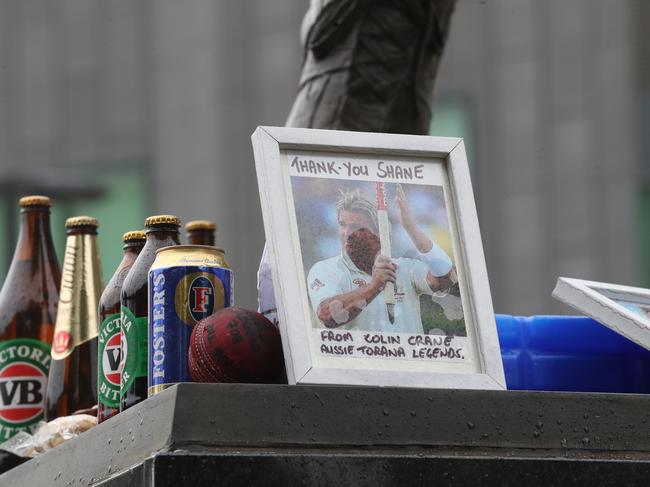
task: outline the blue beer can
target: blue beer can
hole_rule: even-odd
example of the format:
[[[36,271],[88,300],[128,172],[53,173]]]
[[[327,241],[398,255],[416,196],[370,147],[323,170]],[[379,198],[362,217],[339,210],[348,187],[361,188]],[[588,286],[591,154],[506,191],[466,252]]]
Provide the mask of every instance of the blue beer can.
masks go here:
[[[226,262],[224,251],[215,247],[195,245],[183,245],[162,248],[157,251],[155,260],[149,272],[149,341],[148,396],[151,396],[179,382],[191,382],[188,366],[188,351],[192,329],[197,322],[223,308],[233,306],[233,274]]]

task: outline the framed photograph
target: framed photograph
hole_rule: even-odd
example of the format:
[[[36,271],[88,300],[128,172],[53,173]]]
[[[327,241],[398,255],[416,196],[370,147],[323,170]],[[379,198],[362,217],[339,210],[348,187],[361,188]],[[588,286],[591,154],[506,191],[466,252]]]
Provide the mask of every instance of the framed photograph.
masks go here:
[[[649,289],[563,277],[559,277],[552,296],[569,305],[645,348],[650,350],[650,293]]]
[[[475,389],[505,389],[504,374],[477,217],[463,141],[450,138],[259,126],[252,136],[260,197],[289,383],[336,384]]]

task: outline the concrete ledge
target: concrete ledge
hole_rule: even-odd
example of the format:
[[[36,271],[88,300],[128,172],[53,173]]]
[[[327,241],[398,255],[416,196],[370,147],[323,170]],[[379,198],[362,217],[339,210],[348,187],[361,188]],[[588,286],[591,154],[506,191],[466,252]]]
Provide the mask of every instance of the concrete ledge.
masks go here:
[[[314,447],[343,446],[391,447],[396,446],[516,448],[521,449],[554,449],[559,454],[570,452],[650,451],[650,437],[647,433],[650,422],[650,396],[640,395],[444,390],[326,386],[302,386],[181,384],[177,389],[178,399],[172,434],[173,445],[181,448],[193,444],[221,446],[310,446]]]

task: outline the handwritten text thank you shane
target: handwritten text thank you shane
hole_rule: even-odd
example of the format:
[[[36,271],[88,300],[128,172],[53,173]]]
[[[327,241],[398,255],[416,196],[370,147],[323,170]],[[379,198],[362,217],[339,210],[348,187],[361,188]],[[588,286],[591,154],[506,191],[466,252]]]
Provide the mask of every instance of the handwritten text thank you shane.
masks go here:
[[[372,181],[380,181],[419,184],[435,184],[432,165],[419,162],[374,160],[350,160],[339,157],[326,158],[293,155],[289,157],[289,172],[290,176],[314,177],[338,179],[348,179]]]

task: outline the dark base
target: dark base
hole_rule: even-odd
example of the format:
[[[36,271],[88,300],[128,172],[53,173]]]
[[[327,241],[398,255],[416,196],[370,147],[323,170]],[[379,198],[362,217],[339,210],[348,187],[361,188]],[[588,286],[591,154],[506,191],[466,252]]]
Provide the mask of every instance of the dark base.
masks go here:
[[[549,487],[563,485],[616,486],[646,486],[650,477],[650,396],[632,395],[426,390],[319,386],[274,386],[182,384],[160,394],[47,453],[0,476],[0,485],[100,485],[104,487],[129,486],[274,485],[397,485]]]
[[[453,458],[447,457],[400,455],[374,456],[370,455],[297,453],[288,454],[234,453],[181,453],[175,454],[163,453],[124,473],[98,484],[102,487],[138,487],[142,486],[173,487],[180,485],[227,485],[231,487],[264,486],[295,486],[299,485],[322,486],[348,485],[395,486],[416,486],[433,485],[437,487],[456,486],[542,487],[561,486],[647,486],[650,473],[650,463],[637,461],[617,462],[598,460],[567,461],[559,459],[523,459],[499,457],[487,458],[475,457]]]

